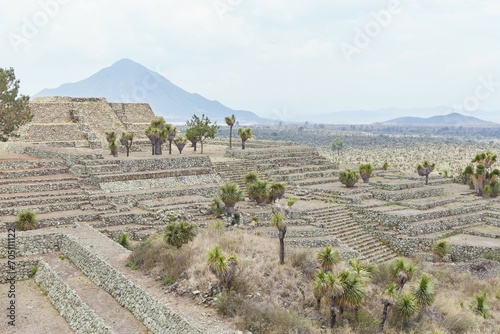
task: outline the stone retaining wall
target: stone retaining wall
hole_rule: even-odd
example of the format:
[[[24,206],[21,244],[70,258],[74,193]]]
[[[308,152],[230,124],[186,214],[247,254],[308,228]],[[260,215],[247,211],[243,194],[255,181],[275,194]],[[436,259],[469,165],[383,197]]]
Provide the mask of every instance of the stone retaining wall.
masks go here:
[[[374,198],[377,199],[392,202],[396,202],[409,199],[413,199],[429,197],[433,197],[442,196],[444,192],[443,188],[429,188],[425,189],[419,188],[414,189],[416,190],[402,191],[379,191],[373,190],[372,193]]]
[[[90,334],[101,333],[114,333],[95,312],[86,304],[79,297],[50,267],[45,261],[39,261],[38,268],[34,278],[35,282],[47,293],[47,296],[53,305],[76,333],[86,333]]]
[[[63,240],[61,248],[62,253],[68,257],[88,278],[115,298],[119,304],[132,312],[136,318],[143,322],[153,333],[201,333],[201,331],[190,324],[183,318],[179,315],[175,313],[165,305],[138,286],[125,276],[112,267],[105,261],[85,248],[71,237],[67,236]]]
[[[16,273],[15,280],[17,281],[27,279],[32,276],[32,272],[33,268],[38,266],[38,260],[15,260],[15,275]],[[11,278],[9,274],[11,268],[9,266],[7,260],[0,262],[0,284],[8,283]]]

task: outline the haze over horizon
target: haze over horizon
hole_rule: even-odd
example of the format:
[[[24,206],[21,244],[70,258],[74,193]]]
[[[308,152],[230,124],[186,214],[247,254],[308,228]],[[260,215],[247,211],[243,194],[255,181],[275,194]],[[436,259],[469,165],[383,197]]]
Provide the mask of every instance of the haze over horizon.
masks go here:
[[[66,83],[79,81],[123,58],[129,58],[159,73],[183,89],[220,102],[233,109],[252,111],[262,117],[285,119],[305,115],[352,110],[376,110],[388,108],[418,109],[442,106],[455,107],[463,114],[474,115],[479,110],[500,111],[500,44],[496,43],[500,34],[500,3],[490,0],[469,1],[463,0],[339,1],[261,1],[196,0],[190,1],[171,0],[165,3],[147,0],[141,2],[123,1],[118,6],[110,1],[50,0],[11,2],[0,0],[6,10],[0,12],[0,29],[1,67],[14,67],[23,93],[33,95],[45,88],[54,88]]]

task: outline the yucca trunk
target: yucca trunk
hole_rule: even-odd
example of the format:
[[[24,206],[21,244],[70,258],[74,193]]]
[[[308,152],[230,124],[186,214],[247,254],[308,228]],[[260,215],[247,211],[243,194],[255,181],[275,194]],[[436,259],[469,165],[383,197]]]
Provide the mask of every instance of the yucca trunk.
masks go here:
[[[246,140],[242,140],[242,149],[245,149],[245,146]]]
[[[336,321],[337,316],[335,310],[335,295],[332,294],[330,298],[330,328],[334,328]]]
[[[284,247],[284,240],[286,232],[286,225],[284,225],[279,231],[280,250],[280,264],[284,264],[284,258],[285,254]]]
[[[380,325],[380,331],[383,331],[384,327],[388,314],[388,312],[390,304],[388,303],[384,303],[384,307],[383,311],[382,318]]]
[[[232,149],[232,133],[233,125],[231,125],[230,128],[230,138],[229,136],[230,142],[230,149]]]

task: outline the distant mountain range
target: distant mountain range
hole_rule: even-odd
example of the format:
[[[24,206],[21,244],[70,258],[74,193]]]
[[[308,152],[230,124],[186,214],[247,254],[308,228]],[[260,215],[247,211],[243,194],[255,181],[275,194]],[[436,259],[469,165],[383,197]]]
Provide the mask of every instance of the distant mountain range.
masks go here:
[[[419,108],[387,108],[375,110],[357,110],[333,112],[322,114],[317,114],[309,115],[307,120],[312,123],[354,124],[384,123],[394,119],[406,117],[425,118],[429,118],[438,115],[445,115],[457,113],[462,111],[450,107],[440,106],[441,107]],[[500,123],[500,112],[489,112],[478,110],[477,111],[471,112],[469,116],[475,117],[484,120]]]
[[[128,59],[122,59],[111,66],[103,69],[86,79],[73,83],[64,84],[57,88],[51,89],[45,89],[36,94],[35,97],[50,96],[95,97],[104,97],[110,102],[144,102],[149,104],[156,115],[163,116],[169,122],[184,122],[190,119],[194,113],[200,116],[204,113],[212,121],[216,121],[220,124],[225,124],[224,117],[234,114],[239,123],[269,123],[269,121],[260,117],[254,113],[247,111],[230,109],[217,101],[209,100],[196,93],[190,93],[175,85],[157,72],[152,71],[140,64]]]
[[[459,113],[451,113],[447,115],[432,116],[428,118],[412,117],[403,117],[394,119],[387,121],[381,123],[391,125],[422,125],[445,126],[500,126],[499,124],[492,122],[482,120],[475,117],[463,115]]]

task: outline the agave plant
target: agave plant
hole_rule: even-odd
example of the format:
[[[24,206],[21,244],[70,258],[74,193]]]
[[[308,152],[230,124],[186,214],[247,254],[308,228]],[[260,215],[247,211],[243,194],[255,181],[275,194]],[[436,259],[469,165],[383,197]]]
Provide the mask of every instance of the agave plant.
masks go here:
[[[339,181],[347,187],[349,188],[354,186],[358,181],[359,180],[359,176],[357,172],[353,170],[348,169],[340,172],[339,177]]]

